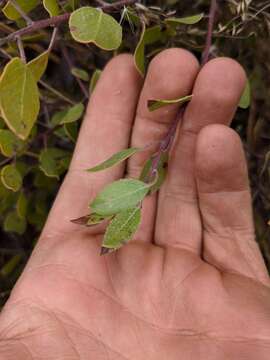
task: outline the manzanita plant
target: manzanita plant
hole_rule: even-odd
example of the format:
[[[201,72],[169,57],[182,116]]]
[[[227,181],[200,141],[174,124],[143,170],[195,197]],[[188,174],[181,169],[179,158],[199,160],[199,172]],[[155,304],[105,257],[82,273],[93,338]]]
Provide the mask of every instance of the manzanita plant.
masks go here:
[[[50,204],[59,186],[59,181],[68,168],[74,144],[76,140],[80,121],[83,116],[85,105],[97,82],[101,73],[100,69],[109,57],[123,50],[134,51],[134,62],[140,74],[144,77],[147,60],[157,52],[169,46],[179,46],[178,41],[188,36],[194,26],[199,26],[205,17],[203,12],[190,11],[190,16],[177,16],[177,3],[171,0],[165,1],[163,7],[142,5],[140,1],[132,0],[120,0],[112,2],[95,1],[96,5],[83,0],[0,0],[2,22],[0,22],[0,52],[1,56],[0,73],[0,210],[4,231],[23,235],[30,225],[40,231],[46,218]],[[147,194],[158,190],[164,180],[169,148],[186,102],[190,101],[191,95],[178,99],[149,99],[148,104],[149,111],[154,111],[161,107],[174,103],[184,104],[182,109],[167,136],[160,144],[159,151],[148,160],[139,179],[123,179],[109,185],[102,191],[90,205],[91,213],[77,221],[88,226],[107,220],[109,223],[102,246],[107,249],[116,249],[132,237],[140,223],[141,203]],[[143,149],[124,149],[90,171],[99,171],[118,164]],[[52,68],[58,67],[60,74],[65,65],[70,73],[65,72],[62,83],[70,81],[66,87],[75,89],[71,96],[61,89],[55,70],[53,81],[49,81]],[[249,107],[250,91],[248,86],[240,103],[243,108]],[[228,25],[220,24],[219,34],[227,34],[234,30]],[[205,21],[198,39],[205,37]],[[205,54],[209,54],[211,44],[208,41]],[[95,66],[95,57],[104,59]],[[85,63],[91,64],[91,76]],[[136,38],[136,48],[131,46]],[[210,4],[207,0],[204,9]],[[86,63],[80,60],[86,58]]]

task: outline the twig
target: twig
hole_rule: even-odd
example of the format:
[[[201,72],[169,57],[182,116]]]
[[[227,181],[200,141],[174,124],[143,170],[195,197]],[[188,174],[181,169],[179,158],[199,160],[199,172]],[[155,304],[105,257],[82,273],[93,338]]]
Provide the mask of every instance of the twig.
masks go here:
[[[65,59],[70,70],[71,71],[73,67],[73,64],[68,52],[67,48],[63,45],[62,44],[61,48],[63,55]],[[79,78],[75,77],[76,80],[82,92],[86,99],[90,98],[89,97],[89,93],[82,82]]]
[[[58,32],[58,28],[56,27],[54,27],[52,35],[48,49],[49,53],[51,51],[56,41],[57,34]]]
[[[33,22],[29,16],[25,13],[21,7],[17,2],[16,0],[9,0],[9,1],[12,5],[17,11],[26,22],[29,26],[33,24]]]
[[[42,80],[39,80],[39,83],[48,90],[50,91],[63,100],[67,102],[72,105],[74,105],[77,103],[67,97],[57,90],[52,87],[48,84]]]
[[[2,39],[0,39],[0,46],[1,46],[7,42],[15,39],[19,36],[22,36],[33,32],[50,26],[57,26],[64,22],[68,20],[71,14],[69,13],[64,13],[64,14],[45,19],[36,21],[34,22],[30,25],[24,28],[18,30],[10,34],[6,37]],[[121,0],[119,1],[118,1],[113,4],[107,4],[100,7],[103,11],[107,12],[111,12],[120,8],[124,6],[131,5],[137,2],[137,0]]]
[[[211,0],[211,4],[210,8],[208,25],[208,29],[206,41],[205,49],[202,55],[202,59],[201,63],[202,67],[209,59],[212,42],[212,38],[214,25],[217,8],[217,0]]]
[[[186,107],[186,103],[183,107],[181,107],[175,119],[171,124],[169,129],[166,135],[160,143],[158,151],[152,159],[152,164],[147,181],[151,181],[154,175],[157,173],[159,164],[162,154],[168,151],[174,139],[178,125],[182,121]],[[209,18],[207,36],[205,48],[202,58],[201,65],[202,67],[209,59],[210,53],[210,49],[212,44],[212,40],[213,30],[215,19],[217,8],[217,0],[211,0],[211,5],[210,7]]]
[[[22,40],[20,36],[18,36],[17,39],[17,43],[21,59],[25,64],[27,62],[26,59],[24,48]]]

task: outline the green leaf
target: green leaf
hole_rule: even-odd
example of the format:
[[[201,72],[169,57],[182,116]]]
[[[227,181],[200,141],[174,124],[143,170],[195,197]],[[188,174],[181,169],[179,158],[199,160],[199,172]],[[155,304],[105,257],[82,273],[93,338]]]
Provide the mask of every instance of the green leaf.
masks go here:
[[[160,162],[159,160],[157,171],[158,169],[158,175],[157,179],[151,187],[150,189],[151,193],[153,193],[159,190],[164,182],[167,174],[168,153],[164,153],[161,155]],[[150,180],[152,180],[148,178],[152,167],[152,159],[148,159],[150,160],[147,160],[143,168],[139,179],[144,182],[146,182]]]
[[[72,123],[70,123],[64,124],[64,131],[66,135],[71,141],[75,143],[77,139],[78,135],[78,127],[76,122]]]
[[[84,70],[79,68],[73,67],[71,70],[72,75],[79,79],[83,80],[84,81],[89,81],[89,76],[87,72],[87,71]]]
[[[191,100],[193,95],[189,95],[176,99],[167,100],[161,99],[152,99],[148,100],[148,108],[151,112],[163,107],[166,106],[173,104],[182,104]]]
[[[140,148],[134,148],[136,147],[132,148],[125,149],[116,153],[106,160],[98,165],[91,168],[87,169],[87,171],[92,172],[103,171],[101,170],[107,169],[116,165],[127,159],[139,151],[140,151]]]
[[[186,17],[178,18],[174,17],[168,18],[165,20],[165,22],[171,25],[177,25],[181,24],[192,25],[197,23],[204,17],[204,13],[202,13],[195,15]]]
[[[251,88],[249,80],[247,80],[246,85],[244,91],[242,95],[238,106],[243,109],[247,109],[250,105],[251,101]]]
[[[61,118],[60,124],[65,124],[74,122],[80,119],[84,111],[84,105],[81,103],[79,103],[75,105],[67,110],[66,113],[62,119]]]
[[[27,65],[28,69],[30,69],[30,70],[36,81],[39,81],[45,72],[48,64],[49,54],[49,53],[50,52],[46,51],[42,53],[37,57],[30,61]]]
[[[22,177],[20,173],[14,165],[5,165],[1,170],[1,180],[3,184],[6,188],[15,192],[16,192],[21,188],[22,184]]]
[[[138,207],[132,208],[121,212],[116,215],[110,223],[106,230],[102,246],[103,247],[111,249],[117,249],[119,248],[133,237],[139,226],[141,221],[141,209]]]
[[[101,75],[102,71],[98,69],[96,69],[93,73],[91,79],[89,88],[89,92],[91,93],[94,91],[94,87],[95,88],[98,81]]]
[[[39,166],[46,176],[50,177],[54,177],[58,179],[59,179],[59,177],[63,171],[63,164],[61,164],[61,160],[66,157],[66,152],[60,149],[56,148],[48,148],[41,151],[39,159]]]
[[[0,79],[0,106],[2,115],[7,125],[17,136],[23,140],[25,140],[29,135],[38,115],[40,106],[38,89],[37,84],[31,72],[25,64],[18,58],[13,58],[5,67],[5,68]]]
[[[144,76],[145,70],[145,39],[144,41],[145,33],[145,25],[143,22],[142,26],[142,30],[139,42],[138,43],[135,50],[134,57],[135,65],[137,69],[142,76]]]
[[[47,11],[51,17],[56,16],[59,14],[59,6],[57,0],[43,0],[43,5],[44,7]]]
[[[13,211],[9,213],[8,214],[4,221],[4,231],[9,232],[13,232],[17,233],[21,235],[25,232],[27,225],[26,221],[24,218],[20,218],[16,212],[17,211]]]
[[[21,16],[19,12],[14,8],[10,1],[8,1],[8,2],[2,10],[4,14],[8,19],[13,20],[17,20],[21,18]],[[27,13],[34,9],[39,3],[39,0],[16,0],[16,2],[25,13]]]
[[[101,223],[105,220],[111,217],[112,216],[103,216],[95,213],[91,213],[91,214],[75,219],[71,220],[73,223],[86,226],[93,226],[97,225]]]
[[[86,7],[82,7],[74,11],[71,15],[69,21],[69,25],[71,34],[74,39],[75,40],[82,43],[93,43],[99,47],[105,50],[112,50],[116,49],[121,45],[122,39],[122,28],[116,20],[111,16],[105,13],[100,9],[95,8],[87,6]]]
[[[94,200],[90,205],[92,211],[100,215],[113,215],[125,210],[135,207],[147,194],[149,190],[149,185],[142,182],[142,181],[130,179],[122,179],[112,183],[108,185],[98,194]]]
[[[2,129],[0,131],[0,149],[2,154],[7,157],[12,157],[16,152],[21,150],[23,147],[24,143],[13,134],[10,130]]]
[[[24,192],[22,191],[21,191],[16,204],[17,215],[21,218],[25,218],[26,217],[28,202]]]

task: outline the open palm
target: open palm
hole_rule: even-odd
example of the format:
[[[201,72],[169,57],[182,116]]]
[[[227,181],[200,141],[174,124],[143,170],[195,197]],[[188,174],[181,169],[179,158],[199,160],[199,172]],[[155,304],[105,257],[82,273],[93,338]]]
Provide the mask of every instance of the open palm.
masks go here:
[[[106,67],[91,99],[69,172],[61,188],[42,235],[24,272],[17,284],[0,318],[0,358],[16,360],[27,359],[139,360],[180,359],[269,359],[270,333],[270,293],[268,276],[254,238],[247,171],[244,156],[238,136],[228,126],[233,116],[245,84],[245,74],[239,65],[232,60],[223,58],[212,60],[200,70],[196,59],[189,53],[180,49],[170,49],[161,53],[152,61],[144,84],[135,69],[131,55],[121,55],[113,59]],[[104,227],[82,228],[69,220],[87,214],[89,202],[104,185],[123,176],[137,177],[145,161],[153,151],[153,147],[164,137],[177,112],[177,105],[149,113],[146,104],[149,98],[174,98],[186,95],[192,91],[194,96],[187,108],[170,156],[168,176],[159,194],[146,198],[143,205],[143,221],[134,239],[120,250],[105,256],[99,256]],[[154,145],[147,150],[134,156],[125,168],[121,165],[97,174],[87,174],[84,170],[129,145],[136,146]]]

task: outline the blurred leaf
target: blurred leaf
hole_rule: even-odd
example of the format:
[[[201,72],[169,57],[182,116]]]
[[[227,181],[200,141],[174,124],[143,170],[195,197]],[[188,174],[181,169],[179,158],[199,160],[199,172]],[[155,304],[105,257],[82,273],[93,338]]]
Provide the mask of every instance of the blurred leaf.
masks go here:
[[[19,254],[12,256],[12,258],[1,268],[0,272],[0,276],[2,277],[6,277],[8,276],[15,270],[22,258],[22,255],[20,254]]]
[[[43,0],[43,5],[44,7],[47,11],[51,17],[56,16],[59,14],[59,6],[57,0]]]
[[[79,0],[68,0],[69,5],[70,5],[72,10],[74,11],[79,5]]]
[[[111,217],[112,216],[103,216],[95,213],[91,213],[91,214],[75,219],[71,220],[71,222],[72,222],[79,225],[89,226],[93,226],[101,223],[105,220]]]
[[[76,122],[72,123],[70,123],[64,124],[64,131],[68,138],[74,143],[76,142],[78,135],[78,126]]]
[[[121,212],[116,215],[110,223],[106,230],[103,242],[102,247],[113,249],[117,249],[121,247],[125,243],[131,239],[137,230],[140,224],[141,220],[141,209],[138,207],[132,208]]]
[[[39,159],[39,166],[46,176],[51,177],[59,178],[63,171],[63,164],[61,164],[61,160],[66,157],[66,152],[60,149],[56,148],[48,148],[41,151]]]
[[[46,51],[42,53],[37,57],[32,60],[28,63],[27,64],[28,70],[29,68],[36,81],[39,81],[45,72],[48,64],[49,54],[49,53],[50,52]]]
[[[251,101],[251,88],[249,80],[247,80],[246,85],[244,91],[242,95],[238,106],[243,109],[247,109],[250,105]]]
[[[145,49],[145,42],[144,38],[145,34],[145,25],[143,22],[142,26],[142,30],[141,34],[140,39],[136,47],[134,55],[135,65],[137,69],[142,76],[144,76],[145,70],[145,53],[144,55]]]
[[[0,132],[0,149],[2,154],[7,157],[12,157],[15,153],[23,148],[24,143],[19,139],[9,130],[1,129]]]
[[[25,231],[27,226],[26,220],[23,218],[19,217],[17,213],[14,211],[10,212],[10,214],[9,212],[4,221],[4,231],[9,232],[14,232],[20,234],[18,235],[22,235]]]
[[[75,77],[80,79],[84,81],[89,81],[89,76],[87,72],[87,71],[84,70],[79,68],[73,67],[71,70],[72,75],[76,76]]]
[[[106,160],[98,165],[88,169],[86,170],[90,172],[95,172],[104,170],[114,166],[118,164],[132,156],[139,151],[140,151],[140,148],[137,148],[133,147],[135,148],[130,148],[122,150],[117,153],[116,153]]]
[[[150,45],[159,41],[163,39],[165,34],[162,32],[161,27],[162,26],[157,25],[146,29],[145,31],[144,38],[144,44],[146,45]]]
[[[19,12],[14,8],[10,1],[8,1],[8,2],[2,10],[6,17],[11,20],[17,20],[21,18],[21,16]],[[16,0],[16,2],[25,13],[27,13],[34,9],[39,3],[39,0]]]
[[[122,39],[122,28],[119,24],[113,17],[109,15],[104,13],[101,9],[86,6],[80,8],[72,13],[69,20],[69,25],[71,34],[74,39],[75,40],[82,43],[93,43],[99,47],[105,50],[112,50],[116,49],[121,45]]]
[[[16,192],[21,188],[22,184],[22,177],[20,173],[14,165],[5,165],[1,170],[1,179],[3,184],[6,188],[15,192]]]
[[[16,207],[17,213],[20,218],[24,218],[26,217],[28,202],[24,192],[22,191],[21,191],[18,198],[16,205]]]
[[[182,104],[191,100],[193,95],[189,95],[176,99],[169,100],[159,99],[152,99],[148,100],[148,108],[151,112],[163,107],[166,106],[173,104]]]
[[[149,190],[149,185],[142,182],[142,181],[130,179],[122,179],[112,183],[108,185],[98,194],[94,200],[90,205],[90,208],[96,213],[100,215],[113,215],[125,210],[135,207],[139,202],[143,200]]]
[[[84,111],[84,105],[81,103],[79,103],[66,110],[66,112],[62,119],[61,118],[60,124],[65,124],[74,122],[80,119]]]
[[[158,169],[158,175],[157,179],[151,187],[150,189],[151,193],[153,193],[159,190],[163,184],[166,178],[167,173],[168,153],[164,153],[161,155],[160,162],[159,160],[157,171]],[[143,181],[144,182],[150,181],[149,177],[152,166],[152,159],[148,159],[150,160],[147,160],[141,172],[139,180]]]
[[[0,106],[2,115],[8,127],[20,138],[24,140],[28,137],[37,118],[39,111],[40,104],[39,101],[39,94],[36,82],[32,74],[26,65],[18,58],[13,58],[5,67],[0,79]]]
[[[178,18],[174,17],[168,18],[165,20],[165,22],[171,25],[177,25],[181,24],[192,25],[197,23],[204,17],[204,13],[202,13],[195,15],[186,17]]]
[[[93,92],[96,85],[101,75],[102,71],[98,69],[96,69],[93,73],[91,79],[89,89],[90,93],[92,93]]]

